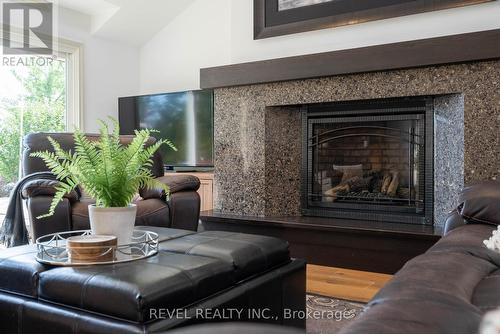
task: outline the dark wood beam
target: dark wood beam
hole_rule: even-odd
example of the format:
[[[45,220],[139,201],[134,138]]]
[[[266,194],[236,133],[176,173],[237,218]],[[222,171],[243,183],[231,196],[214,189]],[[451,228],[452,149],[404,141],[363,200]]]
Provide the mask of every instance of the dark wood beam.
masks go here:
[[[299,56],[282,58],[200,69],[200,88],[216,88],[312,78],[358,73],[419,67],[437,65],[496,59],[500,58],[500,29],[492,30],[388,44],[336,51]]]

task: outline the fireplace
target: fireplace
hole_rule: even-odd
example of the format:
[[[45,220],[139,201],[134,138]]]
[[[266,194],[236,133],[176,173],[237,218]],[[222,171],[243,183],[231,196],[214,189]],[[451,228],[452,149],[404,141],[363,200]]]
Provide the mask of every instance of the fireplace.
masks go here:
[[[499,61],[492,61],[353,74],[302,80],[297,80],[219,88],[215,89],[214,112],[214,211],[202,214],[202,221],[213,229],[271,235],[288,239],[292,254],[314,263],[373,271],[392,272],[408,259],[421,253],[434,243],[444,227],[448,212],[457,206],[457,194],[464,185],[483,179],[498,178],[495,148],[498,129],[495,112],[499,95],[492,85],[497,82]],[[393,137],[393,147],[402,151],[397,157],[403,161],[399,174],[408,173],[397,187],[408,188],[404,205],[396,200],[385,204],[381,198],[368,203],[360,199],[350,204],[345,197],[338,200],[315,200],[311,182],[310,193],[304,184],[307,179],[308,147],[303,143],[309,120],[324,118],[334,119],[365,117],[357,126],[385,127],[384,131],[369,128],[354,132],[342,131],[355,143],[353,134],[368,133]],[[348,166],[365,165],[363,171],[375,169],[353,158],[366,153],[366,149],[378,136],[359,139],[361,149],[346,160],[327,164]],[[350,120],[343,123],[333,122],[331,130],[348,127]],[[404,116],[404,119],[376,119],[380,116]],[[343,180],[337,175],[337,179],[327,186],[335,187]],[[365,190],[363,194],[374,192],[373,187]],[[401,134],[407,132],[409,140],[404,140]],[[318,129],[327,125],[317,122]],[[401,194],[403,189],[396,189],[396,194]],[[395,168],[385,167],[389,172]]]
[[[302,177],[301,205],[303,215],[408,223],[433,224],[433,98],[402,98],[395,100],[382,100],[313,104],[302,107]]]
[[[397,228],[397,222],[412,223],[407,227],[422,230],[432,226],[443,227],[448,213],[456,205],[457,194],[466,182],[495,177],[494,148],[495,119],[492,115],[497,100],[490,87],[495,78],[498,62],[479,63],[423,68],[400,71],[390,71],[224,88],[215,89],[214,140],[215,173],[214,178],[214,209],[216,213],[240,216],[280,217],[322,221],[327,225],[331,222],[380,225]],[[332,207],[342,203],[324,204],[330,207],[314,207],[304,202],[303,158],[307,156],[303,142],[303,120],[301,115],[305,113],[333,113],[333,119],[338,116],[361,117],[404,114],[424,116],[425,162],[419,172],[421,176],[418,186],[424,181],[424,191],[419,193],[423,202],[418,208],[398,208],[392,204],[387,211],[374,207],[379,204],[367,203],[357,209]],[[396,224],[374,222],[375,219]],[[356,165],[356,163],[341,163],[347,165]],[[370,104],[371,108],[362,105]]]

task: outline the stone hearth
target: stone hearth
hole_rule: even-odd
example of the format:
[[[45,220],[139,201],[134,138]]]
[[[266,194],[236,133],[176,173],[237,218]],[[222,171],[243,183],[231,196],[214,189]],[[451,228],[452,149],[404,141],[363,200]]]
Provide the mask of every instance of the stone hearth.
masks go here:
[[[420,96],[435,96],[435,153],[435,209],[435,224],[443,225],[445,211],[453,206],[455,195],[462,186],[477,180],[497,178],[499,170],[498,134],[500,130],[500,93],[499,89],[500,67],[499,60],[473,63],[340,76],[324,78],[215,89],[215,210],[224,213],[261,216],[272,215],[298,215],[300,210],[301,116],[293,105],[325,102]],[[457,139],[461,134],[463,128],[463,142]]]

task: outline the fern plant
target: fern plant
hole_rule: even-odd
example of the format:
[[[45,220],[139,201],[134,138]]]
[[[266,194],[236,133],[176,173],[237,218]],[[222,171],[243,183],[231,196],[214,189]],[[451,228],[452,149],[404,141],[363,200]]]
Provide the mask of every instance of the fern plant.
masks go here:
[[[64,151],[56,140],[48,136],[48,138],[54,150],[53,152],[46,151],[33,153],[29,156],[41,158],[60,182],[56,189],[57,191],[51,203],[48,213],[37,218],[47,217],[53,215],[58,204],[64,196],[79,186],[96,201],[96,206],[103,207],[123,207],[128,206],[140,188],[151,188],[163,189],[167,195],[169,191],[168,186],[156,180],[151,172],[153,154],[163,145],[168,145],[171,149],[176,150],[175,146],[168,140],[161,139],[149,146],[145,146],[153,130],[144,129],[135,131],[135,136],[128,146],[123,146],[119,139],[119,124],[115,119],[111,118],[115,128],[111,132],[107,123],[100,121],[100,138],[96,141],[89,140],[80,130],[76,130],[74,134],[75,147],[74,151]]]

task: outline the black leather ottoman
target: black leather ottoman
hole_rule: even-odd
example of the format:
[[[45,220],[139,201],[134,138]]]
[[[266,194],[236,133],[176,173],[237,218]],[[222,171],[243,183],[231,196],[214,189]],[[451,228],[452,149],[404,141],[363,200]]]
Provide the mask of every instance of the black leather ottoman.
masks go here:
[[[302,319],[287,319],[283,317],[285,309],[305,311],[305,261],[290,259],[287,242],[275,238],[216,231],[197,233],[182,230],[154,228],[161,240],[159,254],[146,259],[122,264],[79,267],[53,267],[40,264],[35,260],[36,248],[32,245],[13,248],[0,252],[0,333],[154,333],[193,323],[223,321],[254,321],[280,324],[304,328],[306,322]]]
[[[303,332],[295,328],[264,324],[233,323],[226,323],[222,324],[206,324],[193,326],[189,326],[182,328],[173,330],[165,333],[178,334],[253,334],[300,334]]]

